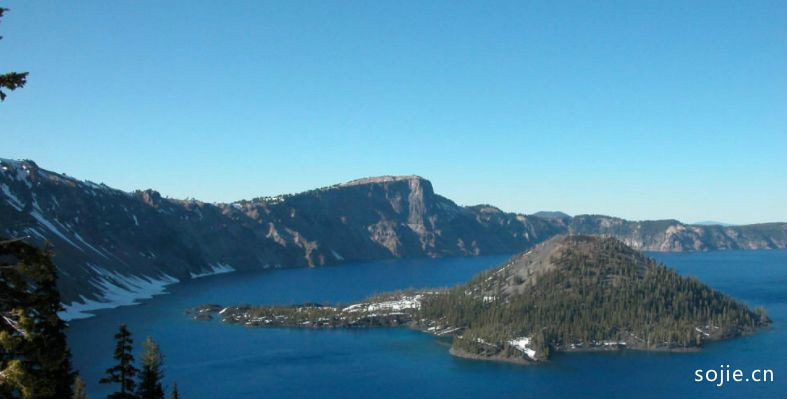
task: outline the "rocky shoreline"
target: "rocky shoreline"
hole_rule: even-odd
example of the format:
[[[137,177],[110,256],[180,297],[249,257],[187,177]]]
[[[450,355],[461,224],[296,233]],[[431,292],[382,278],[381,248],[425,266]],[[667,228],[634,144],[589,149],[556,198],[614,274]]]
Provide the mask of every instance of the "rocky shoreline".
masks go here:
[[[538,361],[531,359],[527,359],[523,357],[514,357],[502,355],[486,355],[469,352],[459,348],[451,347],[448,352],[455,357],[473,360],[492,361],[510,363],[520,365],[532,365],[538,362]]]
[[[304,304],[300,305],[254,306],[250,305],[224,306],[216,304],[199,305],[186,310],[185,315],[194,320],[208,321],[216,319],[224,323],[254,328],[302,328],[319,329],[352,328],[405,327],[438,337],[453,337],[453,343],[449,351],[451,355],[462,358],[486,361],[497,361],[522,365],[532,365],[548,360],[546,355],[538,353],[529,347],[529,338],[522,337],[525,343],[520,347],[511,344],[515,339],[499,343],[489,343],[476,339],[485,350],[471,351],[457,344],[464,339],[464,328],[443,325],[438,321],[419,318],[420,301],[427,295],[439,295],[438,291],[424,293],[392,294],[356,304],[342,305]],[[558,353],[603,352],[627,350],[667,352],[698,352],[702,348],[696,346],[688,347],[651,346],[625,341],[610,341],[595,342],[585,346],[580,343],[562,346],[551,346],[551,352]],[[705,341],[714,341],[731,337],[717,334],[708,334]]]
[[[296,305],[257,306],[243,305],[225,307],[214,304],[201,305],[187,309],[186,314],[194,320],[211,320],[215,317],[228,324],[239,324],[251,327],[284,327],[307,328],[342,328],[411,326],[415,329],[418,324],[415,320],[416,313],[424,294],[407,295],[403,294],[395,294],[377,298],[373,301],[347,305],[327,305],[312,303]]]

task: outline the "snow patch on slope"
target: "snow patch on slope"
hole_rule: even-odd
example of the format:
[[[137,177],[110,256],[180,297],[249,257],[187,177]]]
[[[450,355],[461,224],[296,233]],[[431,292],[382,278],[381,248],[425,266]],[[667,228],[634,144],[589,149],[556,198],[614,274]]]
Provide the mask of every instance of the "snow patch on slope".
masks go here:
[[[79,250],[84,252],[83,248],[82,248],[75,243],[69,239],[56,227],[49,221],[37,210],[30,211],[31,216],[36,219],[37,222],[47,228],[55,234]]]
[[[24,204],[12,193],[10,191],[9,187],[5,184],[0,184],[0,189],[6,197],[6,201],[13,207],[18,211],[22,211]]]
[[[26,228],[23,230],[29,234],[32,234],[38,237],[42,240],[46,240],[47,239],[46,236],[45,236],[36,230],[37,229],[30,227],[32,228]]]
[[[100,300],[92,300],[80,295],[81,302],[76,301],[69,304],[64,304],[64,310],[58,313],[63,320],[73,320],[91,317],[95,315],[87,312],[95,310],[115,308],[121,306],[133,305],[138,304],[140,299],[147,299],[166,292],[166,286],[180,281],[176,278],[164,273],[157,277],[123,275],[117,272],[107,270],[91,264],[87,264],[95,273],[96,277],[92,279],[92,284],[101,291]]]
[[[200,273],[190,273],[191,278],[194,279],[213,275],[232,272],[236,270],[232,266],[218,262],[216,264],[210,265],[210,270],[206,272]]]
[[[75,232],[74,234],[76,238],[86,246],[95,252],[99,255],[107,259],[110,259],[106,255],[96,248],[94,247],[83,239],[79,234]]]
[[[2,168],[0,168],[3,172],[7,173],[11,179],[22,182],[29,188],[32,188],[32,184],[28,177],[30,170],[27,164],[21,161],[12,160],[10,159],[0,158],[0,164],[2,164]]]

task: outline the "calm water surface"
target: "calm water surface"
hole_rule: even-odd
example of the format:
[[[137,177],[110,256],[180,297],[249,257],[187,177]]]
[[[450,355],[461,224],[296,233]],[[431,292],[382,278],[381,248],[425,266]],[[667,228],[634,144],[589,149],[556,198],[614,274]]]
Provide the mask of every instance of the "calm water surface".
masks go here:
[[[710,285],[753,305],[764,305],[774,321],[773,328],[753,336],[712,344],[697,353],[657,353],[635,352],[563,354],[544,365],[530,367],[459,359],[448,355],[450,341],[403,328],[355,330],[314,330],[250,328],[189,320],[183,313],[184,308],[199,304],[346,302],[358,300],[371,294],[396,289],[448,286],[463,282],[476,273],[501,263],[506,257],[399,260],[314,269],[291,269],[268,272],[241,272],[189,281],[170,288],[170,292],[139,305],[98,312],[97,317],[71,322],[69,337],[75,364],[86,381],[91,399],[104,397],[112,389],[97,383],[105,368],[111,366],[112,336],[120,322],[128,324],[138,343],[147,335],[157,339],[166,357],[166,382],[176,381],[183,398],[375,398],[410,397],[515,398],[547,397],[642,398],[684,397],[699,398],[785,398],[787,390],[787,251],[774,251],[739,251],[679,254],[649,254],[687,275],[694,275]],[[772,369],[775,382],[714,384],[693,382],[695,369],[718,369],[721,364],[744,370]]]

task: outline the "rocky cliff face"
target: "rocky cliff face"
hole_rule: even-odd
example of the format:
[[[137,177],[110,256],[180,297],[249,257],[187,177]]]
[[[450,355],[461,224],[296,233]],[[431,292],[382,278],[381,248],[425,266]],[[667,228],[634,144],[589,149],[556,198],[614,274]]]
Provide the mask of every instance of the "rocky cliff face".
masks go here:
[[[162,291],[165,285],[181,280],[236,270],[300,266],[315,266],[388,258],[462,256],[516,253],[561,232],[614,235],[635,248],[646,250],[684,250],[780,248],[787,247],[787,223],[736,227],[687,226],[675,221],[633,222],[603,216],[541,217],[507,213],[488,205],[465,207],[434,193],[431,182],[417,176],[392,176],[369,178],[297,194],[221,204],[164,198],[152,189],[129,193],[41,169],[33,161],[0,160],[0,236],[14,237],[28,234],[34,242],[51,241],[61,275],[60,284],[64,301],[70,306],[68,317],[80,317],[87,310],[131,303]]]

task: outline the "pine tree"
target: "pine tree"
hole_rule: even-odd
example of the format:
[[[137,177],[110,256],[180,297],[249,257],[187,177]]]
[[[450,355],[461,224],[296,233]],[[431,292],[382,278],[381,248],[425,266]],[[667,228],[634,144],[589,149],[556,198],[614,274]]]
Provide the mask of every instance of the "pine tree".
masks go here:
[[[71,357],[65,334],[66,324],[58,315],[63,309],[57,285],[57,270],[52,260],[52,252],[48,249],[44,251],[35,251],[35,261],[39,266],[31,273],[35,287],[30,295],[31,307],[37,314],[38,321],[33,324],[31,343],[41,368],[35,377],[46,382],[54,392],[53,398],[67,398],[72,396],[72,386],[76,373],[72,371]]]
[[[173,382],[173,384],[171,392],[171,399],[180,399],[180,398],[176,382]]]
[[[5,92],[1,89],[7,89],[12,91],[17,88],[21,88],[26,84],[27,72],[20,73],[16,72],[8,72],[10,73],[0,74],[0,101],[4,101],[6,97]],[[8,9],[0,7],[0,20],[3,15]],[[0,39],[2,39],[1,35]]]
[[[140,357],[141,365],[139,384],[137,395],[140,399],[164,399],[164,391],[161,384],[161,380],[163,377],[162,362],[163,364],[163,357],[160,352],[158,344],[149,336],[143,343],[143,352]]]
[[[29,280],[23,277],[27,266],[19,257],[23,249],[15,242],[3,242],[0,246],[0,254],[3,258],[9,257],[11,261],[0,264],[0,398],[32,397],[35,391],[31,374],[25,366],[28,357],[25,352],[25,348],[31,326],[30,320],[26,313]]]
[[[62,307],[56,285],[56,272],[50,249],[42,250],[26,243],[21,239],[6,241],[0,240],[0,257],[4,262],[0,267],[0,393],[3,397],[16,398],[70,398],[72,394],[72,383],[76,374],[72,371],[69,352],[64,332],[67,325],[57,316]]]
[[[138,373],[138,369],[133,366],[134,358],[132,353],[133,347],[133,341],[130,333],[125,324],[121,324],[117,333],[114,337],[116,341],[116,345],[113,357],[119,364],[106,370],[107,377],[101,379],[99,382],[105,384],[111,384],[116,383],[120,384],[120,390],[108,396],[109,399],[136,399],[133,393],[135,389],[136,385],[134,378]]]
[[[75,379],[73,386],[73,394],[72,399],[87,399],[86,391],[86,387],[82,379],[78,375]]]

